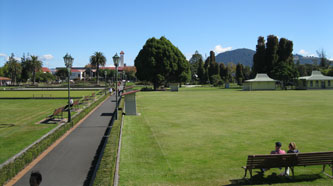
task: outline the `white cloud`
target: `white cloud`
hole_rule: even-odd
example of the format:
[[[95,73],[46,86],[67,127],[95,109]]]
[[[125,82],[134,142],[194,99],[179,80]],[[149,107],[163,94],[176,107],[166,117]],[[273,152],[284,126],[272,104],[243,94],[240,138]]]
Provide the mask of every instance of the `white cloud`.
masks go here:
[[[305,56],[309,56],[313,57],[316,55],[312,54],[311,54],[303,49],[301,49],[298,53],[301,55]]]
[[[7,57],[7,55],[3,53],[0,53],[0,57]]]
[[[216,54],[221,53],[232,50],[232,47],[227,47],[223,48],[222,45],[217,45],[216,47],[215,45],[214,51]]]
[[[42,58],[40,59],[45,60],[50,60],[54,58],[54,56],[50,54],[46,54],[40,57]]]

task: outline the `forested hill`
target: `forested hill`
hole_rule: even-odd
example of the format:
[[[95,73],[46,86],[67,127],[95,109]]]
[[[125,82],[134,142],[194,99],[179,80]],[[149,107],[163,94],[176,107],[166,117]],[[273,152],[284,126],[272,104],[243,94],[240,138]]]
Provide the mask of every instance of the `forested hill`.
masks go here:
[[[253,56],[255,53],[255,51],[250,49],[243,48],[241,49],[237,49],[221,53],[216,55],[216,62],[221,63],[219,62],[223,62],[225,64],[229,63],[227,62],[232,62],[235,64],[239,63],[244,65],[245,66],[250,66],[251,68],[253,61]],[[312,64],[316,61],[319,65],[319,58],[315,57],[307,57],[297,54],[293,56],[295,57],[294,58],[295,64],[299,59],[300,63],[301,64]]]

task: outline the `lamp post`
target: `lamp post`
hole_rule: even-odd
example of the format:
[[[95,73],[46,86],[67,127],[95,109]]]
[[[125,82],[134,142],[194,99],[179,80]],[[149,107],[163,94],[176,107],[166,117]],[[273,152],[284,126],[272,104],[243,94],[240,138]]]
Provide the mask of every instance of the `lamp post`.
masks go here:
[[[71,114],[70,109],[71,111],[70,104],[71,106],[70,99],[70,75],[72,64],[74,59],[71,55],[67,53],[63,58],[68,72],[68,122],[71,122]]]
[[[117,121],[118,115],[118,70],[119,60],[120,58],[117,53],[116,53],[113,57],[114,64],[116,68],[116,105],[115,118]]]

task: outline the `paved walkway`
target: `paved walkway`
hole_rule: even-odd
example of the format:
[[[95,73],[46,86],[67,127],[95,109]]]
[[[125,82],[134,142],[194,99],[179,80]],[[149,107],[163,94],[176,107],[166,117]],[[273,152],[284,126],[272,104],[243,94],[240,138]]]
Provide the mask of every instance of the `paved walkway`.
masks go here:
[[[29,180],[31,171],[39,171],[42,175],[42,181],[41,186],[83,186],[87,177],[96,152],[112,116],[113,110],[114,112],[116,102],[111,101],[116,99],[114,95],[110,97],[98,108],[56,147],[39,162],[14,185],[17,186],[25,186],[29,185]]]

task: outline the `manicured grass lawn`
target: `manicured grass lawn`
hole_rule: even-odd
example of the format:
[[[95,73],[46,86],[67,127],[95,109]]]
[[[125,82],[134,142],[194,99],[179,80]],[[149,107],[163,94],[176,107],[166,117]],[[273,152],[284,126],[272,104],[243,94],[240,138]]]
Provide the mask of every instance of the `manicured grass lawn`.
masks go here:
[[[282,141],[283,149],[287,150],[287,144],[292,141],[296,142],[301,152],[333,151],[333,123],[332,119],[333,101],[333,90],[299,91],[244,91],[213,88],[183,88],[178,92],[143,92],[137,93],[137,105],[140,116],[126,116],[123,131],[120,168],[120,185],[226,185],[231,184],[231,180],[237,180],[242,178],[244,171],[241,166],[245,166],[248,154],[267,154],[274,149],[275,141]],[[333,185],[333,180],[323,175],[317,176],[323,166],[312,166],[310,167],[295,167],[296,178],[292,181],[286,178],[270,176],[273,172],[280,173],[280,169],[272,169],[265,173],[266,178],[260,181],[265,184],[273,182],[277,185]]]
[[[66,97],[68,96],[68,92],[66,91],[0,91],[0,97]],[[71,91],[70,94],[73,97],[82,97],[90,95],[93,93],[97,93],[99,91],[91,90],[93,91],[88,90],[86,91]]]
[[[2,163],[38,139],[45,134],[50,130],[56,126],[56,124],[35,124],[35,123],[52,114],[53,110],[58,107],[66,105],[67,100],[0,100],[0,163]]]

